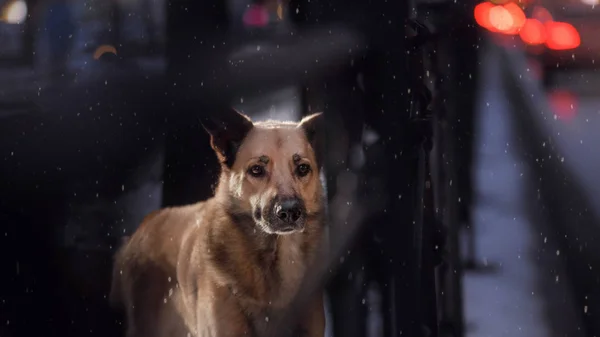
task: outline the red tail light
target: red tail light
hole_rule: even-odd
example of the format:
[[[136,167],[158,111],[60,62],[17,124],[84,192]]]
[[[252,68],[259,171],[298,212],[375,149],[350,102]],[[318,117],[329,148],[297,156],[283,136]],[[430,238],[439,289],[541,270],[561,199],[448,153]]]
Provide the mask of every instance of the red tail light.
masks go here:
[[[578,32],[571,24],[563,22],[547,22],[545,25],[547,35],[547,39],[546,44],[548,48],[555,50],[566,50],[578,48],[581,42],[580,37]]]
[[[494,30],[490,22],[490,9],[496,6],[489,2],[482,2],[475,7],[474,12],[474,17],[477,23],[482,27],[489,30]]]
[[[562,120],[567,121],[571,121],[576,117],[578,110],[578,104],[577,97],[568,91],[562,90],[556,90],[549,93],[548,97],[550,104],[554,111],[556,118]]]
[[[526,18],[524,13],[520,7],[514,3],[510,2],[503,5],[495,5],[489,2],[484,2],[479,4],[475,7],[474,16],[476,21],[480,26],[493,32],[497,32],[514,35],[519,33],[519,31],[523,26],[525,24]]]
[[[520,31],[519,34],[521,38],[526,44],[531,45],[540,45],[545,43],[547,39],[545,27],[539,20],[535,19],[527,19],[524,25]]]
[[[502,32],[506,34],[514,35],[518,34],[521,29],[522,29],[526,22],[526,18],[525,14],[521,8],[516,3],[510,2],[502,6],[508,12],[512,19],[512,23],[511,27],[507,30]]]
[[[514,35],[518,34],[525,43],[529,45],[541,45],[545,43],[549,49],[558,50],[567,50],[577,48],[581,43],[578,31],[570,24],[563,22],[555,22],[547,9],[541,6],[537,6],[533,8],[532,18],[528,19],[519,5],[513,2],[509,2],[502,5],[492,3],[488,1],[484,1],[476,6],[474,10],[474,16],[477,23],[482,27],[492,32],[496,32],[510,35]]]

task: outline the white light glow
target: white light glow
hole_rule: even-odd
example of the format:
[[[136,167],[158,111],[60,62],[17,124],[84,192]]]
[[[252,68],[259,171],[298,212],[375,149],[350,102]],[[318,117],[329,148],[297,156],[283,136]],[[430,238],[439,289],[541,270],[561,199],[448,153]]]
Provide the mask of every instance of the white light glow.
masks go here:
[[[582,2],[583,3],[590,6],[595,6],[600,4],[600,0],[581,0]]]
[[[5,5],[2,11],[1,21],[10,24],[20,24],[24,22],[27,17],[27,12],[28,12],[26,3],[22,0],[16,0],[12,1]]]

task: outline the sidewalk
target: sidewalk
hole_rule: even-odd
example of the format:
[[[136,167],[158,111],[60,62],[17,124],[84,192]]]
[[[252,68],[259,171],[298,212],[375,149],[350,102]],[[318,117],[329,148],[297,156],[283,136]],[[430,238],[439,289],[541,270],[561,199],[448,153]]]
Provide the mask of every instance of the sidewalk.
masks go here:
[[[534,226],[528,213],[525,186],[534,178],[519,157],[518,149],[514,143],[508,104],[499,84],[500,76],[497,65],[501,61],[489,51],[484,51],[482,68],[483,72],[481,81],[486,84],[479,95],[479,119],[475,171],[476,179],[475,204],[473,218],[476,235],[478,257],[483,264],[493,264],[498,269],[490,273],[467,272],[464,279],[465,311],[467,330],[467,337],[521,337],[584,336],[577,321],[573,305],[569,300],[570,292],[565,282],[554,282],[554,271],[557,280],[565,280],[561,266],[555,261],[549,261],[543,252],[552,249],[538,230],[539,226]],[[552,321],[557,314],[561,322]]]

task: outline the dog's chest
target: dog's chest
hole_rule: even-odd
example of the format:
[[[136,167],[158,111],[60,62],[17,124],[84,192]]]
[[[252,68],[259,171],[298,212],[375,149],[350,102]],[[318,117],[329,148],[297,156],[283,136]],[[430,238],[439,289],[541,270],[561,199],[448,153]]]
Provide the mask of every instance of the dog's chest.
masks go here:
[[[293,244],[282,248],[280,254],[278,261],[280,270],[284,277],[288,279],[287,281],[291,281],[296,280],[303,277],[305,266],[305,257],[302,253],[299,244]]]
[[[276,262],[276,270],[279,287],[276,288],[278,293],[274,294],[274,304],[284,306],[291,301],[293,297],[296,293],[304,277],[306,270],[306,258],[302,252],[300,245],[296,242],[283,242],[278,252],[278,256]]]
[[[261,336],[266,336],[273,335],[274,329],[284,329],[280,333],[296,337],[297,336],[306,336],[302,321],[297,319],[297,316],[292,317],[292,321],[285,321],[291,317],[285,317],[287,310],[283,310],[280,308],[269,308],[253,314],[248,320],[248,324],[250,335],[254,337]]]

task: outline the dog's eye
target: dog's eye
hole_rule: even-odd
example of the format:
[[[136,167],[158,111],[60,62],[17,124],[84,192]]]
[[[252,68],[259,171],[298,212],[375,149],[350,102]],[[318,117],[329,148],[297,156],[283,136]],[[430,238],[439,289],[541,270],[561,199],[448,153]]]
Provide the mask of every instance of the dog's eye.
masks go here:
[[[260,165],[255,165],[251,167],[250,168],[248,171],[249,174],[255,177],[262,177],[265,173],[264,167]]]
[[[307,175],[310,171],[311,169],[309,165],[305,164],[301,164],[297,166],[296,172],[298,176],[303,177]]]

